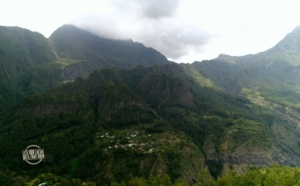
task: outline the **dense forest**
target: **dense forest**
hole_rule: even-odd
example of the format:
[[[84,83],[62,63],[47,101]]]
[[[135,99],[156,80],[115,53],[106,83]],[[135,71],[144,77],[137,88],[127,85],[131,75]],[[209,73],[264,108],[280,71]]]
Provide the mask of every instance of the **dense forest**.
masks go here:
[[[194,186],[222,186],[226,185],[230,186],[239,185],[272,185],[276,186],[287,185],[300,185],[300,167],[292,167],[276,165],[277,166],[273,166],[265,168],[249,168],[243,175],[238,175],[234,172],[230,171],[221,177],[215,180],[210,175],[206,170],[200,170],[199,175],[198,181],[192,184]],[[79,179],[74,179],[70,180],[54,174],[49,173],[45,173],[38,175],[35,179],[31,179],[27,177],[18,176],[17,177],[15,173],[7,171],[1,171],[0,174],[1,175],[0,184],[4,186],[9,186],[13,185],[18,186],[20,185],[33,186],[41,184],[48,185],[78,186],[83,185],[91,186],[98,185],[106,185],[102,180],[100,179],[96,181],[91,182],[87,181],[83,181]],[[186,186],[191,185],[184,181],[185,180],[178,179],[174,181],[171,180],[170,176],[166,175],[160,177],[137,177],[129,176],[127,179],[120,182],[113,181],[107,185],[114,186]]]
[[[166,185],[299,185],[300,129],[299,76],[300,28],[296,28],[274,47],[259,54],[236,57],[221,55],[216,59],[188,64],[178,64],[170,61],[158,51],[130,40],[113,40],[102,38],[70,25],[64,25],[56,30],[49,38],[44,38],[41,34],[17,27],[0,27],[0,149],[0,185]],[[22,160],[22,150],[31,145],[37,145],[45,151],[45,159],[37,165],[31,165]]]

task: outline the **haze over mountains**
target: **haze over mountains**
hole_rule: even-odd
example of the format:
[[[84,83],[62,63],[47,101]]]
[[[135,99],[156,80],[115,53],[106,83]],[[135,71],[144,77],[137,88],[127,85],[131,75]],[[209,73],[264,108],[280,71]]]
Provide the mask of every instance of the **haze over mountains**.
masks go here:
[[[47,39],[40,34],[16,27],[1,27],[1,60],[0,62],[2,67],[0,97],[2,100],[0,110],[5,108],[11,103],[15,103],[25,95],[43,91],[56,86],[61,82],[71,80],[75,80],[76,77],[81,76],[86,77],[96,69],[101,68],[115,67],[124,68],[132,68],[140,65],[149,66],[156,64],[160,64],[169,63],[165,57],[158,52],[150,48],[146,48],[141,44],[130,41],[119,41],[100,38],[89,33],[78,29],[73,26],[65,25],[58,29]]]
[[[101,38],[88,32],[69,25],[64,25],[56,30],[48,39],[37,33],[17,27],[0,27],[0,98],[1,102],[0,109],[0,167],[20,174],[34,177],[46,171],[69,179],[76,178],[105,184],[114,181],[128,180],[130,176],[156,176],[163,177],[166,173],[173,181],[180,178],[191,184],[197,182],[200,170],[207,170],[212,177],[216,178],[231,169],[241,173],[249,166],[255,167],[279,164],[298,166],[300,154],[299,146],[300,142],[300,95],[299,91],[300,61],[300,27],[296,28],[274,47],[258,54],[236,57],[221,54],[217,59],[189,64],[177,64],[169,61],[160,53],[139,43]],[[53,157],[52,163],[45,162],[33,168],[22,161],[20,152],[30,144],[37,144]]]

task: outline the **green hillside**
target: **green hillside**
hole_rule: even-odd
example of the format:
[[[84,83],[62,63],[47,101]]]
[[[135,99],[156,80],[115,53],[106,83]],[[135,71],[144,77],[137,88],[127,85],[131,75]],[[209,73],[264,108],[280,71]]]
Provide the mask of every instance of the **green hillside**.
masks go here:
[[[68,178],[77,178],[105,183],[130,179],[130,175],[139,177],[143,176],[148,177],[169,175],[171,180],[182,179],[187,182],[192,183],[197,180],[199,171],[207,169],[211,176],[215,178],[231,167],[242,170],[245,165],[261,166],[279,163],[297,165],[297,152],[290,151],[286,152],[280,149],[294,144],[283,144],[274,134],[269,131],[275,121],[278,122],[274,130],[284,127],[282,122],[268,110],[254,105],[247,99],[240,97],[235,97],[220,91],[197,84],[194,76],[190,76],[187,70],[179,65],[171,64],[148,68],[140,67],[131,70],[109,69],[98,70],[90,75],[87,79],[77,78],[75,82],[67,84],[60,88],[47,93],[28,97],[12,109],[1,122],[0,132],[1,140],[0,147],[5,150],[0,154],[0,166],[18,173],[25,169],[28,175],[36,175],[46,171]],[[51,163],[46,162],[39,165],[39,169],[31,169],[32,165],[28,165],[19,158],[21,149],[31,144],[37,144],[45,149],[53,158]],[[292,133],[290,137],[299,138]],[[7,164],[8,158],[11,163]]]
[[[211,80],[215,85],[224,91],[234,95],[243,96],[249,98],[256,98],[259,94],[259,98],[280,104],[282,106],[298,110],[299,108],[298,100],[299,96],[299,62],[299,54],[300,50],[299,45],[300,36],[298,26],[294,31],[290,33],[274,47],[264,52],[254,55],[250,55],[238,57],[234,57],[223,55],[221,55],[217,58],[210,61],[196,62],[192,64],[197,70],[198,73],[204,76],[204,78]]]
[[[159,52],[135,42],[104,39],[69,25],[65,25],[57,29],[48,40],[40,34],[19,28],[7,27],[0,27],[0,62],[1,66],[0,95],[1,104],[0,111],[0,184],[5,185],[34,185],[46,182],[50,184],[60,183],[64,185],[80,185],[84,182],[91,185],[123,185],[188,185],[220,185],[228,183],[257,184],[271,185],[270,176],[287,171],[294,175],[284,181],[285,176],[278,177],[273,183],[298,183],[298,169],[286,166],[299,166],[300,146],[299,124],[300,120],[299,63],[298,59],[300,35],[298,27],[271,49],[258,54],[236,57],[221,55],[216,59],[188,64],[178,64],[170,62]],[[21,152],[28,146],[34,144],[44,148],[46,159],[34,167],[23,161]],[[261,168],[276,164],[286,165]]]
[[[52,44],[56,50],[59,57],[58,63],[62,64],[64,67],[64,75],[67,80],[75,80],[77,76],[82,76],[86,77],[96,69],[103,68],[116,67],[129,69],[140,65],[148,67],[157,64],[163,64],[170,63],[165,56],[151,48],[146,48],[143,44],[134,42],[130,40],[114,40],[102,38],[70,25],[64,25],[56,30],[49,38]]]
[[[41,72],[34,71],[42,66],[47,66],[48,64],[56,59],[54,54],[48,42],[48,40],[38,33],[34,33],[28,30],[16,27],[0,27],[0,66],[1,64],[0,73],[0,98],[1,102],[0,109],[1,110],[18,101],[28,93],[33,92],[35,88],[34,86],[36,82],[35,76],[38,74],[42,76],[45,73]],[[48,86],[44,84],[40,84],[38,90]],[[51,81],[48,83],[51,84]]]
[[[47,90],[57,87],[67,81],[73,81],[79,76],[86,77],[91,73],[97,69],[110,67],[125,68],[129,69],[138,66],[150,66],[156,64],[161,64],[170,63],[165,57],[158,52],[141,44],[130,41],[118,41],[101,38],[79,29],[73,26],[64,25],[53,33],[49,39],[45,38],[41,34],[17,27],[0,27],[0,99],[1,103],[0,108],[0,112],[15,104],[27,95],[44,92]]]
[[[79,78],[74,83],[68,84],[61,88],[44,94],[28,97],[13,109],[1,123],[1,138],[6,140],[0,146],[4,150],[0,155],[3,159],[1,166],[17,172],[25,169],[33,174],[48,170],[56,174],[84,179],[94,179],[98,177],[109,182],[114,180],[120,181],[130,175],[140,176],[145,175],[162,176],[167,173],[174,179],[182,176],[187,180],[196,179],[198,170],[204,165],[204,158],[201,152],[192,140],[183,133],[176,130],[175,124],[171,123],[169,114],[177,114],[170,110],[162,110],[151,108],[147,101],[140,96],[138,92],[129,87],[129,83],[134,87],[145,80],[152,69],[146,69],[141,67],[132,71],[106,69],[95,72],[85,80]],[[53,158],[53,162],[41,165],[39,170],[30,170],[31,165],[27,165],[19,159],[19,150],[32,143],[42,145]],[[170,89],[173,83],[180,84],[180,80],[174,78],[167,74],[159,73],[156,81],[160,84],[162,89]],[[163,105],[174,105],[174,110],[181,110],[175,106],[182,103],[175,101],[174,95],[167,91],[166,95],[171,100]],[[11,163],[7,165],[5,157],[10,158]],[[137,82],[130,80],[140,75]],[[164,83],[166,78],[171,86]],[[148,94],[158,94],[158,90]],[[164,97],[158,101],[164,102]],[[9,156],[6,152],[12,152]],[[189,156],[193,156],[192,161]]]

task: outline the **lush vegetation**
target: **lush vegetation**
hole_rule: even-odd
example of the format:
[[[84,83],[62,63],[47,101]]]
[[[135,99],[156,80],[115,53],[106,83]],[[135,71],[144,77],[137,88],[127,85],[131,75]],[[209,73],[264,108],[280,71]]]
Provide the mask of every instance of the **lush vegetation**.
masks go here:
[[[153,65],[170,63],[166,57],[151,48],[147,48],[140,43],[136,43],[130,40],[112,40],[99,37],[70,25],[64,25],[56,30],[49,38],[56,51],[60,58],[60,63],[65,64],[64,74],[67,80],[73,80],[78,76],[82,76],[86,77],[96,69],[103,68],[117,67],[129,69],[140,65],[148,67]]]
[[[170,63],[162,54],[150,48],[147,48],[141,44],[130,41],[117,41],[101,38],[69,25],[64,25],[53,33],[49,39],[45,38],[41,34],[17,27],[0,27],[0,99],[1,103],[0,108],[0,112],[22,100],[25,96],[43,92],[56,87],[68,81],[73,81],[79,76],[86,77],[97,69],[110,67],[129,68],[133,68],[140,65],[147,66]]]
[[[52,81],[48,81],[50,84],[42,84],[43,80],[41,80],[45,72],[40,71],[39,73],[40,84],[37,90],[35,84],[37,84],[35,74],[38,72],[33,69],[39,68],[41,66],[47,66],[50,62],[55,60],[55,56],[51,49],[47,40],[40,34],[31,32],[31,31],[15,27],[0,27],[0,97],[1,103],[0,107],[0,111],[4,109],[21,100],[27,93],[34,92],[41,90],[46,90],[43,88],[51,86],[51,82]]]
[[[161,176],[154,176],[146,178],[144,177],[138,177],[128,176],[127,180],[118,181],[114,181],[107,183],[100,179],[92,182],[75,178],[71,179],[67,179],[57,175],[48,173],[46,174],[41,174],[34,178],[19,176],[12,172],[6,171],[1,171],[0,174],[1,175],[0,184],[4,186],[9,185],[19,186],[20,185],[33,186],[41,184],[48,185],[78,186],[83,185],[93,186],[96,185],[123,186],[186,186],[190,185],[197,186],[222,186],[226,185],[230,186],[239,185],[259,185],[270,186],[293,185],[300,185],[300,168],[296,167],[281,166],[277,165],[264,168],[253,168],[249,169],[243,174],[237,174],[231,170],[225,175],[215,180],[209,174],[205,169],[200,170],[199,174],[199,178],[197,182],[190,184],[180,179],[173,181],[171,180],[170,176],[166,175]]]
[[[158,52],[131,41],[114,41],[101,38],[71,26],[62,26],[48,40],[39,34],[18,28],[0,28],[0,102],[0,171],[0,185],[31,185],[44,184],[79,185],[151,185],[298,185],[299,171],[298,167],[278,166],[266,167],[275,163],[299,167],[300,145],[299,127],[300,123],[299,89],[299,67],[296,59],[299,52],[297,46],[289,46],[298,42],[282,42],[272,49],[263,53],[241,57],[221,56],[214,60],[191,64],[173,64]],[[36,166],[27,165],[21,158],[21,151],[32,143],[42,147],[46,153],[46,160]],[[289,34],[288,40],[298,40],[299,34]],[[248,167],[265,167],[258,169]]]
[[[246,164],[254,163],[262,166],[266,162],[251,158],[243,159],[253,152],[249,146],[263,151],[262,158],[266,158],[274,145],[273,136],[268,132],[268,128],[276,118],[269,111],[260,110],[248,100],[241,97],[236,98],[213,89],[200,86],[191,86],[193,79],[189,77],[184,68],[177,65],[165,65],[150,68],[140,67],[132,70],[106,69],[96,71],[86,79],[78,78],[75,82],[66,84],[60,88],[41,94],[28,97],[10,110],[1,121],[0,133],[1,137],[0,146],[3,150],[1,155],[0,165],[19,174],[26,170],[27,175],[37,176],[45,171],[70,179],[75,178],[94,181],[99,179],[104,183],[119,182],[134,177],[145,177],[169,175],[171,182],[181,179],[191,184],[198,179],[198,172],[205,167],[211,176],[216,179],[223,174],[228,167],[227,162],[217,157],[222,154],[241,153],[236,157],[236,161]],[[40,169],[32,169],[19,159],[19,150],[31,144],[38,144],[47,150],[53,159],[38,166]],[[230,166],[234,166],[236,162],[230,162]]]

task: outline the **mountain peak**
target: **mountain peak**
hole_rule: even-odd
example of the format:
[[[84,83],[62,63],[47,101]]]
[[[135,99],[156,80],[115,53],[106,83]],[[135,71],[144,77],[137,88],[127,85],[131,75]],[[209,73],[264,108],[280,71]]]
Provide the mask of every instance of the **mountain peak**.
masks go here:
[[[93,34],[85,30],[72,25],[64,25],[57,29],[50,37],[51,42],[55,48],[60,59],[65,60],[74,61],[64,69],[67,73],[68,80],[74,80],[78,76],[85,76],[90,73],[99,68],[107,68],[114,67],[130,69],[140,65],[148,67],[155,65],[170,63],[165,56],[164,56],[159,52],[151,48],[146,47],[140,43],[134,42],[131,40],[114,40],[101,37]]]
[[[274,48],[284,50],[300,50],[300,26],[297,26],[294,30],[286,35]]]
[[[292,32],[295,32],[300,33],[300,25],[298,26],[296,26]]]

